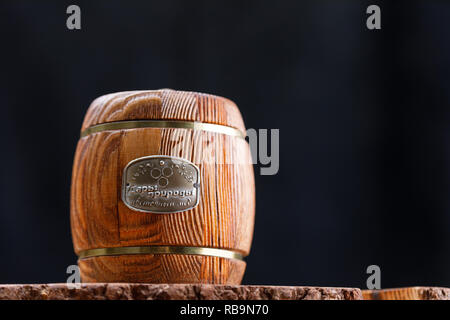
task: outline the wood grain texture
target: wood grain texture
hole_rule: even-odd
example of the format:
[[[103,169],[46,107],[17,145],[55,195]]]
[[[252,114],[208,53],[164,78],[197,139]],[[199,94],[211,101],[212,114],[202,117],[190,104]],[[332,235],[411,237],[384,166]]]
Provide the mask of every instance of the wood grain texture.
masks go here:
[[[81,138],[77,147],[73,168],[71,198],[71,224],[75,253],[89,249],[111,247],[161,245],[211,247],[238,251],[245,255],[249,254],[253,231],[255,203],[253,170],[248,142],[241,138],[218,133],[188,129],[144,128],[98,132]],[[201,179],[200,201],[197,207],[180,213],[160,214],[137,212],[127,207],[121,200],[121,189],[123,169],[133,159],[153,155],[164,155],[181,157],[199,166]],[[220,124],[243,123],[236,106],[229,108],[231,101],[221,98],[199,94],[163,90],[158,91],[162,98],[153,99],[155,91],[134,93],[120,93],[99,98],[91,105],[82,128],[105,121],[113,121],[158,117],[157,110],[165,116],[181,120],[192,119],[193,115],[203,114],[196,119],[220,120]],[[245,269],[245,263],[226,262],[221,258],[164,256],[144,258],[135,256],[124,256],[119,259],[108,257],[90,258],[80,263],[83,278],[92,281],[119,281],[118,274],[123,274],[122,281],[129,281],[131,276],[136,282],[140,279],[129,274],[129,270],[142,275],[141,282],[180,282],[180,277],[174,272],[165,273],[153,266],[164,261],[167,266],[185,273],[190,282],[239,284]],[[156,270],[150,278],[151,270]],[[109,274],[111,278],[105,278],[105,274]]]
[[[408,287],[406,288],[397,288],[377,290],[362,290],[364,300],[450,300],[450,288],[434,287]]]
[[[213,95],[194,92],[178,91],[167,89],[162,89],[158,90],[134,91],[114,93],[102,96],[93,101],[88,110],[82,126],[82,130],[97,124],[117,121],[130,120],[177,120],[196,121],[224,125],[236,128],[245,133],[245,127],[240,112],[235,103],[228,99]]]
[[[43,284],[21,285],[0,285],[0,300],[117,300],[362,300],[362,295],[360,289],[354,288],[312,287],[254,285],[250,286],[228,285],[188,284],[148,284],[126,283],[89,283],[79,285],[79,289],[65,284]]]
[[[230,284],[241,283],[246,265],[244,261],[216,257],[189,255],[174,255],[143,255],[121,256],[109,256],[83,259],[78,261],[81,272],[83,282],[123,282],[134,283],[138,282],[151,283],[194,283],[217,284]]]

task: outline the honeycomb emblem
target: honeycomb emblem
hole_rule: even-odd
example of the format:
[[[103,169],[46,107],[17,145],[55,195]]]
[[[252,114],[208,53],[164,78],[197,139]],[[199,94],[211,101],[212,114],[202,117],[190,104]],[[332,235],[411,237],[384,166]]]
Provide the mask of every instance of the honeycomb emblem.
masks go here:
[[[124,170],[122,186],[122,201],[131,209],[136,211],[156,213],[171,213],[185,211],[193,208],[198,205],[200,189],[200,175],[198,167],[186,160],[181,158],[166,156],[150,156],[136,159],[127,164]]]
[[[150,172],[150,174],[154,179],[158,179],[158,185],[161,187],[166,187],[169,183],[169,182],[168,178],[173,175],[173,168],[165,166],[166,167],[158,168],[152,168]],[[163,166],[165,165],[165,161],[160,160],[160,165]]]

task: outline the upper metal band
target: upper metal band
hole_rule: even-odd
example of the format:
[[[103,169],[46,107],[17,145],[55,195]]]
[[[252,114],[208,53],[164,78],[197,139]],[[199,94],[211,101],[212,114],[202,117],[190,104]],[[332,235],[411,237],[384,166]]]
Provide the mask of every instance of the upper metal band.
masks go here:
[[[78,254],[79,259],[102,256],[128,255],[145,254],[173,254],[192,255],[211,256],[232,259],[243,260],[243,255],[239,252],[223,249],[200,247],[172,246],[138,246],[134,247],[118,247],[104,248],[90,249],[82,251]]]
[[[90,127],[86,129],[81,133],[81,137],[84,137],[90,134],[104,131],[113,130],[144,128],[178,128],[187,129],[200,130],[224,134],[241,138],[245,138],[245,134],[239,130],[235,128],[227,126],[215,124],[191,121],[169,120],[135,120],[133,121],[121,121],[98,124]]]

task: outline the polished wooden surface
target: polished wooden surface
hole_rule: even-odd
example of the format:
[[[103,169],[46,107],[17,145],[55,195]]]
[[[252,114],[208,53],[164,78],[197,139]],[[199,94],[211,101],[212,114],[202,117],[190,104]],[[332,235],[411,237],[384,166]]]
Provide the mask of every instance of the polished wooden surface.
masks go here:
[[[98,98],[93,102],[88,110],[82,126],[82,130],[97,124],[127,120],[149,120],[153,119],[164,120],[177,120],[196,121],[224,125],[236,128],[245,133],[245,126],[239,110],[235,104],[230,100],[222,97],[206,94],[194,92],[178,91],[167,89],[159,90],[133,91],[109,94]]]
[[[376,290],[362,290],[364,300],[450,300],[450,288],[438,287],[406,287],[404,288],[395,288]]]
[[[98,132],[81,138],[77,147],[73,169],[71,199],[71,224],[75,253],[88,249],[111,247],[161,245],[209,247],[235,250],[245,255],[249,254],[253,231],[255,203],[253,170],[248,143],[244,139],[223,134],[189,129],[147,128]],[[185,212],[168,214],[157,214],[138,212],[127,207],[121,200],[121,185],[123,169],[132,160],[149,155],[165,155],[181,157],[199,166],[201,177],[201,198],[198,206]],[[107,121],[146,119],[204,120],[235,127],[245,131],[239,111],[231,101],[223,98],[201,94],[164,90],[160,91],[118,93],[99,98],[90,107],[83,125],[83,130],[90,126]],[[182,255],[101,257],[79,260],[83,280],[89,281],[181,282],[187,282],[237,284],[241,281],[245,268],[245,262],[218,258]]]
[[[151,283],[213,283],[224,284],[241,283],[246,265],[244,261],[216,257],[189,255],[172,255],[150,255],[110,256],[91,258],[79,260],[79,264],[80,268],[83,272],[83,282],[125,282],[134,283],[138,282]],[[113,270],[110,266],[114,266]]]

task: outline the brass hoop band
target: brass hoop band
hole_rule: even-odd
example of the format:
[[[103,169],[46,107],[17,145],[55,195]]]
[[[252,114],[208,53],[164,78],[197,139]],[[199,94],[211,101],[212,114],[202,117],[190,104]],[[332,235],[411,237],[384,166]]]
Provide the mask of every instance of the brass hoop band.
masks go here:
[[[215,124],[190,121],[168,120],[136,120],[132,121],[121,121],[98,124],[85,129],[81,134],[81,138],[91,134],[104,131],[129,129],[146,128],[176,128],[198,130],[206,131],[244,138],[245,138],[245,134],[239,130],[235,128],[227,126]]]
[[[243,260],[244,256],[240,253],[235,251],[223,249],[200,247],[172,246],[137,246],[135,247],[118,247],[104,248],[90,249],[82,251],[78,254],[79,259],[103,256],[129,255],[150,254],[171,254],[192,255],[211,256],[232,259]]]

